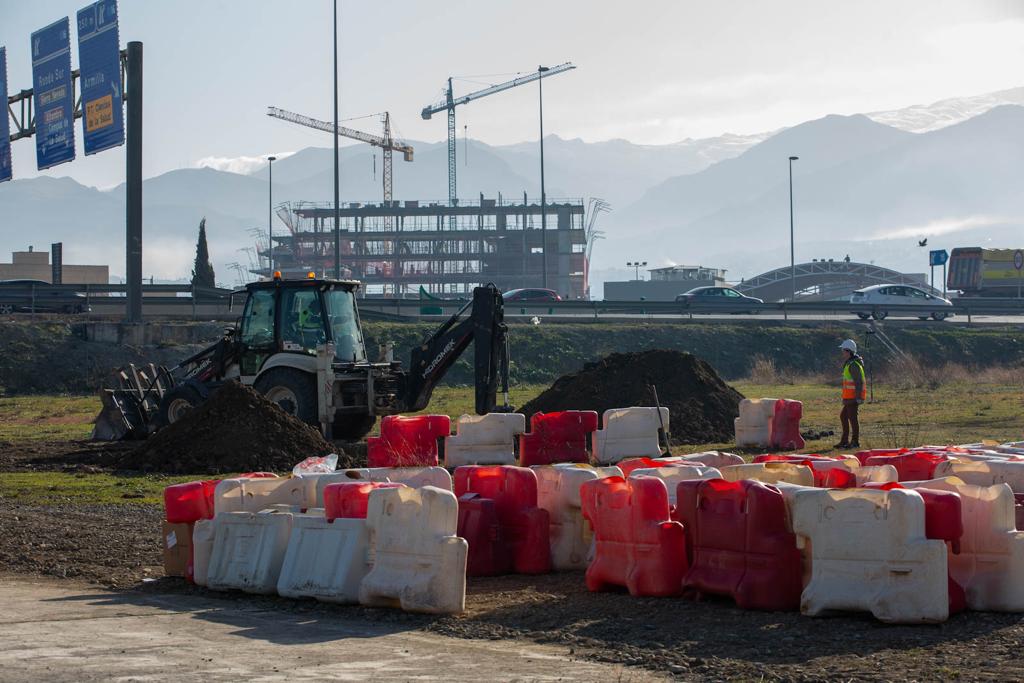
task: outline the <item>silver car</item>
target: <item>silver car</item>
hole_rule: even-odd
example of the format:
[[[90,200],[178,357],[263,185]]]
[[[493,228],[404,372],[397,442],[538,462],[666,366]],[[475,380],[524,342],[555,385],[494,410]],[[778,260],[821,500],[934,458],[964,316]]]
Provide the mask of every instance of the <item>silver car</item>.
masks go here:
[[[890,314],[890,306],[901,306],[916,305],[928,308],[944,309],[953,307],[952,301],[932,294],[920,288],[908,285],[885,284],[871,286],[853,291],[849,303],[875,306],[872,313],[856,311],[856,315],[865,321],[873,316],[877,320],[882,320]],[[930,317],[938,322],[953,315],[952,311],[934,310],[930,314],[919,311],[905,314],[925,321]]]

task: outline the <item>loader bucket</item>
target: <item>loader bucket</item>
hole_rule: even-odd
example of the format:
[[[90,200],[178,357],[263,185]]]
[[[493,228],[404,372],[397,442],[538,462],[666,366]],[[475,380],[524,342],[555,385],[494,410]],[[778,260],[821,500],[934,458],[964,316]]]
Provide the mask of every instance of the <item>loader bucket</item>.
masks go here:
[[[91,439],[109,441],[146,438],[157,426],[155,422],[161,401],[166,391],[173,387],[174,381],[166,368],[150,364],[140,368],[130,364],[119,369],[106,378],[100,390],[102,407],[94,422]]]

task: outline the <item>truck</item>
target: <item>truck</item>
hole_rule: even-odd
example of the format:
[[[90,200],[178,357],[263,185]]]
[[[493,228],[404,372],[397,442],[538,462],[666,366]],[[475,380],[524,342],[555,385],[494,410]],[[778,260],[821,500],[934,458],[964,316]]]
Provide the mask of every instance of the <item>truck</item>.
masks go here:
[[[284,279],[276,272],[273,279],[252,283],[231,295],[245,295],[241,316],[217,342],[170,368],[151,365],[121,367],[108,378],[100,392],[103,406],[94,423],[93,440],[141,439],[183,418],[187,412],[202,404],[220,385],[233,380],[249,385],[283,410],[320,429],[327,438],[357,439],[370,432],[379,416],[424,410],[435,387],[470,344],[474,346],[475,411],[479,414],[510,408],[508,404],[508,334],[501,293],[492,283],[475,288],[471,299],[412,350],[408,366],[393,359],[391,350],[373,362],[367,356],[356,298],[362,285],[357,281],[316,278],[312,272],[306,279]],[[499,381],[504,395],[503,407],[496,406]]]
[[[964,297],[1017,297],[1024,271],[1015,268],[1015,255],[1018,249],[991,249],[976,247],[959,247],[952,250],[948,265],[947,290],[960,291]]]

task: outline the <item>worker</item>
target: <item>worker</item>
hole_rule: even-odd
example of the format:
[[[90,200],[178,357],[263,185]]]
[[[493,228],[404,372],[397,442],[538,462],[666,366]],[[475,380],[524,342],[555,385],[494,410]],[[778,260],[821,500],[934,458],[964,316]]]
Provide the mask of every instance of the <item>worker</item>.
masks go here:
[[[843,406],[840,415],[842,434],[840,442],[836,444],[836,448],[858,448],[860,427],[858,413],[859,406],[866,398],[866,385],[863,358],[857,354],[857,343],[850,338],[841,343],[839,347],[843,355],[844,362],[842,372],[842,390],[841,397]]]
[[[325,335],[322,322],[320,305],[318,300],[314,298],[310,300],[306,307],[301,309],[299,315],[299,329],[302,339],[304,348],[311,349],[325,340]]]

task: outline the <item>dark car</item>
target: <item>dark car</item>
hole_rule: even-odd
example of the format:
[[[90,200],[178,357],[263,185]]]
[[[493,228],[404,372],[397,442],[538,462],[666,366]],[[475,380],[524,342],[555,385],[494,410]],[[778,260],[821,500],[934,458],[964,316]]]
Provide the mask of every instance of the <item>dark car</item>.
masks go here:
[[[732,313],[754,313],[756,309],[746,308],[754,304],[762,304],[763,300],[745,295],[730,287],[706,286],[692,289],[682,294],[677,295],[675,301],[684,304],[688,307],[712,310],[720,310]]]
[[[0,280],[0,316],[18,311],[29,312],[83,313],[89,310],[84,295],[51,284],[42,280],[21,279],[17,280]]]
[[[519,289],[510,290],[502,295],[505,302],[538,303],[542,303],[557,302],[562,300],[555,290],[539,288],[523,288]]]

